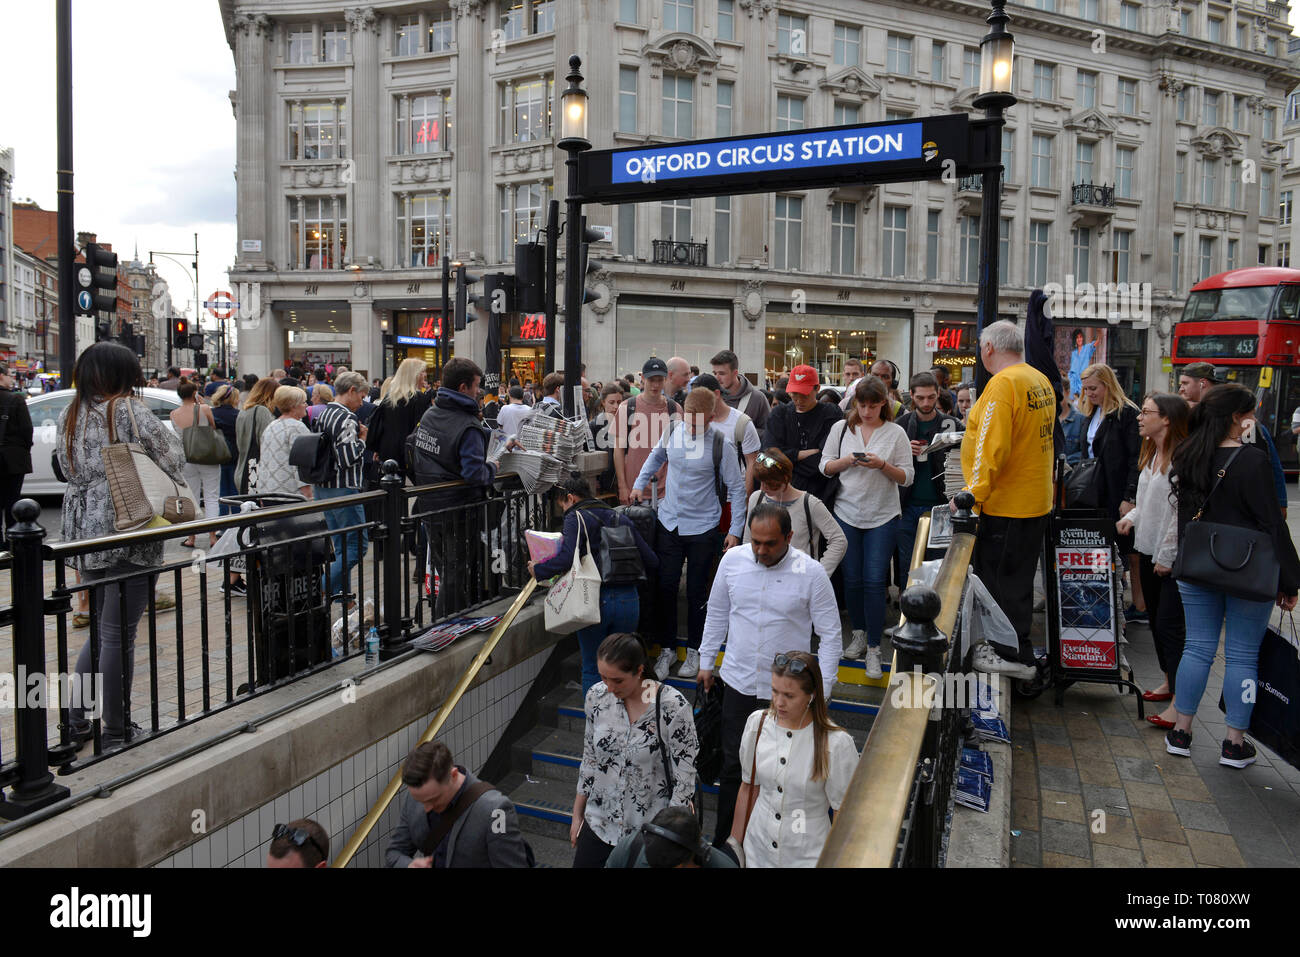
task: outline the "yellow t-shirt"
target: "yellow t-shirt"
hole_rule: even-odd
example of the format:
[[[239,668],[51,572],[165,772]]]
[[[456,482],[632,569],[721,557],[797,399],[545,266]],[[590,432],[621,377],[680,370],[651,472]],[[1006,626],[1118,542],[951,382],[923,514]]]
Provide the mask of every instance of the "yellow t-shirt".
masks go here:
[[[967,490],[972,491],[980,512],[1003,517],[1026,518],[1042,516],[1052,510],[1053,432],[1057,413],[1052,386],[1046,377],[1028,364],[1018,363],[995,374],[970,410],[962,448],[962,468]]]

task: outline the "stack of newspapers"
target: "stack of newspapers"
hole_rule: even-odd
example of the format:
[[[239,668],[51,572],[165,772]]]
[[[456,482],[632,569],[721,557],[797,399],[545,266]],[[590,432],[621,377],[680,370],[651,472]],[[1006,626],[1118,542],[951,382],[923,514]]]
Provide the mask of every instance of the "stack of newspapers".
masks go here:
[[[524,451],[515,450],[502,453],[500,457],[500,470],[512,472],[518,475],[526,491],[533,493],[548,489],[559,480],[563,467],[562,462],[553,455],[538,451]]]
[[[559,461],[561,468],[567,471],[576,467],[578,453],[585,448],[589,430],[584,421],[573,421],[541,415],[534,415],[520,425],[517,439],[527,450],[552,456]]]

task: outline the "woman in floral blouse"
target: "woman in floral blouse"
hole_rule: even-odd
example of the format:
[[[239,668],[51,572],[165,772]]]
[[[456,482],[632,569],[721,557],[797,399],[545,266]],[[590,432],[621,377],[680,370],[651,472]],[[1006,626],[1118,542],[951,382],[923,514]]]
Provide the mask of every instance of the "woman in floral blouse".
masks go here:
[[[72,374],[77,393],[59,419],[57,453],[60,468],[69,479],[62,506],[62,540],[72,542],[116,534],[115,516],[100,450],[114,441],[138,443],[155,463],[174,480],[182,483],[185,458],[180,437],[166,427],[132,391],[145,383],[135,352],[117,343],[98,342],[79,355]],[[163,543],[154,542],[83,554],[71,560],[87,584],[126,574],[138,573],[120,585],[92,587],[91,596],[98,624],[99,667],[103,677],[103,749],[119,746],[124,738],[123,668],[129,693],[136,629],[157,576],[146,572],[162,562]],[[71,709],[71,733],[81,743],[91,738],[91,726],[83,708]],[[89,638],[78,656],[77,676],[91,673],[91,647]],[[125,591],[125,619],[121,618],[121,591]]]
[[[601,681],[591,687],[586,695],[584,748],[571,825],[571,844],[576,848],[574,867],[603,867],[615,845],[667,806],[688,806],[695,791],[698,743],[691,706],[676,689],[646,677],[647,652],[638,635],[617,632],[603,641],[596,655]]]

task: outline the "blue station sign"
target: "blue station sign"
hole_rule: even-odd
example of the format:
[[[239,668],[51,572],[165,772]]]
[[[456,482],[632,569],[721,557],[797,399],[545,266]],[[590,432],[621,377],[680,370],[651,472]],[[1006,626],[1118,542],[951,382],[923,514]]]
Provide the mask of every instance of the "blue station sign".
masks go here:
[[[853,184],[938,178],[948,172],[955,176],[967,175],[971,152],[971,126],[965,113],[896,121],[587,152],[579,158],[579,191],[584,202],[622,203],[687,196],[702,196]]]

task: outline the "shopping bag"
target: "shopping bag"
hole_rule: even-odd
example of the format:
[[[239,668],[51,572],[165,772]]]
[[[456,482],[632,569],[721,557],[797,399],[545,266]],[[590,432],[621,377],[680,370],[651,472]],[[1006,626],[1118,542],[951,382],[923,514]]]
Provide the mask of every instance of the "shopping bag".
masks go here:
[[[1293,766],[1300,769],[1300,639],[1294,617],[1288,613],[1281,629],[1270,624],[1265,634],[1259,653],[1255,699],[1249,730],[1252,739],[1274,752]],[[1222,695],[1219,702],[1220,711],[1227,711]]]
[[[601,621],[600,599],[601,579],[589,546],[584,555],[580,544],[587,540],[585,523],[578,518],[578,540],[575,544],[572,567],[553,585],[546,595],[544,619],[546,630],[558,634],[569,634]]]

